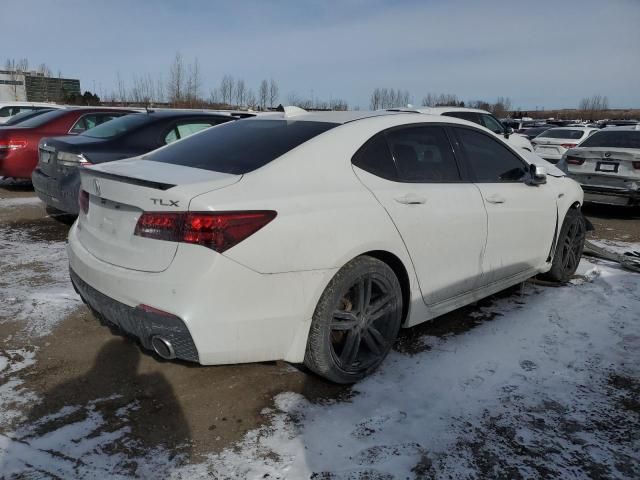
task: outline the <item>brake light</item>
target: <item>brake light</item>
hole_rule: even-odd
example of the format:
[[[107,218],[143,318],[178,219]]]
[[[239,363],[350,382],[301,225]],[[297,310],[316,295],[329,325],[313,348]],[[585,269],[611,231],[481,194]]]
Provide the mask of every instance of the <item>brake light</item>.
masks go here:
[[[85,215],[88,213],[89,207],[89,193],[83,190],[80,190],[78,198],[78,203],[80,211],[82,211]]]
[[[23,148],[27,146],[27,140],[19,139],[10,139],[6,140],[0,140],[0,151],[15,150]]]
[[[564,143],[566,144],[561,144],[561,147],[568,149],[576,147],[578,145],[575,143]]]
[[[135,235],[148,238],[201,245],[221,253],[233,247],[259,230],[273,220],[278,213],[274,211],[231,211],[227,212],[186,212],[182,213],[168,212],[145,212],[139,217],[134,233]]]
[[[566,159],[567,163],[570,164],[576,165],[580,165],[584,164],[585,160],[585,158],[583,158],[572,156],[567,156]]]

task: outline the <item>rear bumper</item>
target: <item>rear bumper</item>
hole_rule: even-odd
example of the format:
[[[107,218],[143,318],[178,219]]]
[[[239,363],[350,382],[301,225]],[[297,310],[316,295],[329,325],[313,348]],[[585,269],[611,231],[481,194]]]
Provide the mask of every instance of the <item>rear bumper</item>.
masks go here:
[[[75,171],[71,174],[61,179],[52,178],[48,176],[37,167],[33,172],[31,177],[35,192],[44,203],[59,210],[75,215],[77,215],[79,211],[77,200],[80,188],[80,179],[79,172]]]
[[[302,362],[313,311],[322,292],[337,269],[272,274],[260,274],[208,249],[195,245],[181,244],[171,265],[163,272],[152,273],[126,269],[101,261],[88,252],[78,240],[76,221],[69,234],[68,255],[74,283],[86,302],[108,322],[139,338],[143,346],[149,348],[150,336],[156,332],[155,321],[135,307],[144,304],[177,317],[185,328],[178,328],[180,339],[191,339],[196,349],[192,359],[202,364],[223,364],[278,360]],[[191,359],[184,355],[178,358]]]
[[[71,268],[70,275],[73,286],[86,304],[90,307],[94,314],[102,323],[119,329],[128,335],[136,338],[146,350],[152,350],[151,339],[155,336],[159,336],[169,341],[173,348],[177,359],[189,361],[198,362],[198,353],[192,338],[184,323],[177,317],[157,314],[123,304],[101,293],[82,280]]]
[[[579,174],[570,174],[570,177],[577,181],[581,186],[585,194],[584,198],[585,202],[599,203],[617,205],[627,205],[631,206],[640,204],[640,182],[634,179],[620,178],[604,176]]]
[[[30,179],[32,173],[37,163],[37,152],[17,150],[18,151],[10,151],[0,156],[0,177],[9,177]]]

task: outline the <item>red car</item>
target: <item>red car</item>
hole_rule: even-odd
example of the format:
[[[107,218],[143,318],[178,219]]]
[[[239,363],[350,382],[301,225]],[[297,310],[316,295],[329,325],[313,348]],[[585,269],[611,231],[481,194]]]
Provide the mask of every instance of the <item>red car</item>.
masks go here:
[[[133,112],[133,110],[113,109],[98,107],[78,107],[55,110],[26,120],[12,127],[0,127],[0,177],[26,178],[30,179],[32,172],[38,164],[38,148],[41,138],[47,137],[81,133],[100,124],[119,116]]]

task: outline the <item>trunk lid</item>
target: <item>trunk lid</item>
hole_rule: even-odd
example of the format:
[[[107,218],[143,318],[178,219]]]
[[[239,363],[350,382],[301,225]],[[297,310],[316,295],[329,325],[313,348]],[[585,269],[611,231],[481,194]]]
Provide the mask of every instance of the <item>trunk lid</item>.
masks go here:
[[[92,139],[88,137],[76,136],[66,136],[62,137],[51,137],[43,139],[39,144],[38,155],[38,166],[39,170],[49,177],[56,178],[67,173],[68,167],[81,166],[81,164],[73,165],[68,163],[64,165],[59,162],[59,153],[62,152],[66,154],[74,154],[78,155],[83,153],[82,147],[90,146],[103,141],[100,139]]]
[[[572,173],[589,174],[607,177],[613,177],[640,178],[640,170],[633,167],[633,162],[640,162],[640,150],[634,149],[599,147],[591,147],[587,148],[577,148],[573,149],[566,154],[569,156],[585,159],[582,165],[568,164],[569,169]]]
[[[134,236],[134,232],[138,219],[143,212],[156,211],[187,212],[191,199],[197,195],[229,186],[239,181],[242,176],[137,159],[128,159],[81,169],[81,188],[89,194],[89,208],[87,213],[80,212],[78,220],[78,237],[83,246],[97,258],[110,264],[129,269],[148,272],[161,272],[170,266],[179,243]]]

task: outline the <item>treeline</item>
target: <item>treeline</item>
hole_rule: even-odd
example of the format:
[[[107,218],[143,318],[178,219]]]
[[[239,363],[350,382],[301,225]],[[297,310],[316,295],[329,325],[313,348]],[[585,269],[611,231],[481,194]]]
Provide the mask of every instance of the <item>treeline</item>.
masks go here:
[[[163,81],[161,75],[154,79],[149,73],[141,76],[133,75],[131,83],[127,84],[120,74],[117,75],[116,89],[104,96],[104,100],[109,103],[147,105],[166,103],[173,107],[190,108],[246,108],[256,110],[265,110],[276,107],[281,101],[281,92],[278,83],[272,78],[261,80],[254,90],[244,79],[227,74],[223,75],[218,85],[207,89],[202,78],[200,65],[197,57],[191,62],[185,61],[183,54],[177,52],[169,68],[167,82]],[[326,101],[315,98],[311,99],[302,98],[291,92],[287,97],[287,104],[309,109],[348,109],[347,101],[339,99]]]

